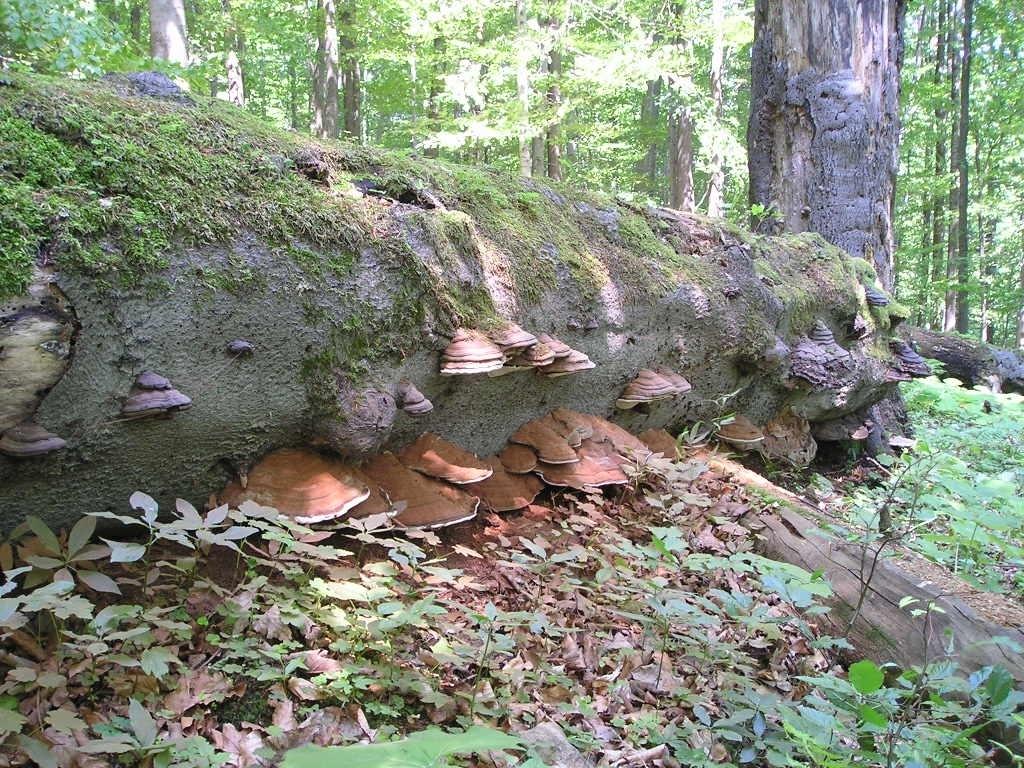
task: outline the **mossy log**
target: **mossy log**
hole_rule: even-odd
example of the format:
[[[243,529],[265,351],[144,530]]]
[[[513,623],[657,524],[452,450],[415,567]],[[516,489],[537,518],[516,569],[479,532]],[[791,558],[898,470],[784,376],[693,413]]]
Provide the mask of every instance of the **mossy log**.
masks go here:
[[[484,456],[496,450],[519,425],[560,405],[608,416],[625,385],[643,368],[662,366],[683,374],[694,387],[683,396],[620,412],[615,419],[635,432],[741,412],[762,426],[779,415],[812,423],[838,419],[891,394],[886,326],[865,302],[864,285],[875,282],[872,268],[812,235],[761,237],[715,221],[569,190],[557,184],[336,143],[322,143],[274,130],[229,105],[153,87],[154,76],[80,83],[8,74],[0,87],[0,196],[0,291],[18,298],[0,303],[0,365],[17,368],[22,355],[58,338],[36,379],[0,380],[0,431],[28,418],[65,440],[66,448],[30,459],[0,458],[0,525],[9,528],[29,512],[59,524],[87,511],[124,507],[132,490],[202,501],[273,448],[313,444],[354,459],[408,443],[428,429]],[[522,373],[496,378],[439,376],[439,354],[457,327],[492,329],[507,319],[556,337],[590,356],[597,368],[560,379]],[[166,418],[141,418],[125,401],[172,390],[192,402]],[[811,382],[791,364],[817,327],[835,337]],[[10,343],[25,312],[45,314],[55,325],[39,343]],[[429,414],[414,417],[395,406],[402,381],[411,382],[435,406]],[[44,311],[59,292],[60,311]]]
[[[903,335],[914,343],[922,356],[941,362],[944,366],[945,374],[959,379],[967,386],[982,386],[994,392],[1015,392],[1024,393],[1024,357],[1019,352],[1002,348],[952,333],[942,333],[914,327],[908,327],[900,330]]]
[[[897,664],[905,668],[951,659],[970,671],[996,663],[1007,668],[1018,680],[1024,681],[1024,611],[1011,600],[975,589],[942,568],[889,542],[878,555],[877,546],[866,547],[853,541],[844,541],[822,530],[820,511],[804,500],[734,462],[717,457],[708,458],[710,465],[745,485],[762,491],[770,503],[762,510],[750,513],[744,521],[758,538],[759,553],[823,575],[832,588],[831,611],[820,619],[831,635],[848,638],[858,657]]]

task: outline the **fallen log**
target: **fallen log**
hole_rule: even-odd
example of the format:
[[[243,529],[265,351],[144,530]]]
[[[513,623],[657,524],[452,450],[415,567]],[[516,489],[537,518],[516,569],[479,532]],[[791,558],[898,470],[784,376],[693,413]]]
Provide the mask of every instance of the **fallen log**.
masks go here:
[[[744,522],[758,538],[757,550],[767,557],[822,574],[832,587],[831,611],[822,618],[833,636],[848,638],[858,658],[866,657],[880,663],[893,662],[905,669],[951,658],[969,672],[984,666],[1001,664],[1019,680],[1024,681],[1024,608],[1003,596],[980,591],[920,556],[889,542],[878,557],[878,549],[842,539],[823,530],[824,514],[810,502],[774,484],[740,464],[718,456],[706,457],[711,467],[764,494],[769,503],[763,509],[749,513]]]
[[[515,427],[561,406],[613,418],[634,433],[741,412],[760,427],[774,422],[783,449],[800,462],[814,454],[808,424],[838,420],[890,395],[895,389],[889,315],[866,299],[877,280],[869,263],[846,255],[816,235],[760,237],[721,222],[572,191],[556,184],[277,132],[242,111],[197,95],[185,98],[158,75],[82,82],[9,74],[0,90],[0,115],[15,126],[0,173],[15,242],[0,244],[0,291],[16,298],[0,303],[0,333],[23,334],[16,318],[45,316],[47,325],[26,344],[0,342],[0,369],[29,372],[16,383],[0,378],[0,427],[19,454],[0,456],[0,528],[10,529],[30,512],[61,526],[86,511],[124,508],[131,492],[144,489],[164,504],[179,496],[200,503],[276,449],[321,446],[351,461],[402,448],[428,430],[482,456],[493,454]],[[671,397],[626,389],[647,369],[687,380]],[[520,354],[510,322],[548,344]],[[482,335],[481,358],[465,357]],[[47,296],[60,298],[59,311],[47,311]]]
[[[916,345],[921,355],[941,362],[944,366],[946,375],[957,378],[969,387],[982,386],[993,392],[1024,392],[1024,356],[1017,352],[951,333],[941,333],[914,327],[901,328],[902,334]]]

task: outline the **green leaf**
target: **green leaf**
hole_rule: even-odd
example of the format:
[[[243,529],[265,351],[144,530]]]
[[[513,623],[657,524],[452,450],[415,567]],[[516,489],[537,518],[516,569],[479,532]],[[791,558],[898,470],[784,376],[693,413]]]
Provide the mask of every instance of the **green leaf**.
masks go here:
[[[138,561],[145,555],[146,547],[143,545],[135,543],[119,542],[106,539],[102,539],[110,548],[110,563],[126,563]]]
[[[115,581],[111,577],[96,571],[90,571],[81,570],[77,572],[79,580],[96,591],[114,594],[121,594],[121,590]]]
[[[1004,668],[1000,666],[996,666],[992,670],[988,678],[985,683],[985,689],[993,705],[998,705],[1005,701],[1012,691],[1014,687],[1014,681],[1012,675]]]
[[[157,734],[157,726],[154,719],[139,701],[134,698],[130,700],[128,709],[129,721],[136,738],[143,747],[150,747],[156,742]]]
[[[870,725],[880,728],[884,728],[888,725],[888,721],[884,714],[872,707],[867,705],[862,705],[859,710],[859,715],[864,722]]]
[[[58,768],[58,763],[49,745],[45,744],[40,741],[20,734],[18,738],[18,745],[39,768]]]
[[[176,655],[166,648],[162,647],[147,648],[141,655],[140,660],[141,669],[146,673],[153,676],[159,678],[166,676],[169,671],[171,663],[181,663]]]
[[[872,660],[861,660],[849,666],[848,677],[850,682],[857,691],[862,694],[870,694],[880,689],[884,681],[884,673]]]
[[[57,537],[49,527],[39,518],[35,516],[28,516],[25,521],[31,531],[35,534],[46,551],[53,555],[59,556],[61,553],[60,545]]]
[[[80,551],[89,541],[95,531],[97,521],[95,517],[85,516],[78,520],[72,528],[68,537],[68,557],[72,557]]]
[[[46,720],[49,725],[59,732],[70,733],[76,730],[84,730],[88,727],[86,723],[77,716],[72,711],[63,708],[50,711],[46,716]]]
[[[129,504],[132,508],[143,512],[146,519],[154,519],[158,511],[158,506],[155,500],[150,496],[142,492],[136,491],[129,497]]]
[[[10,733],[19,733],[27,718],[18,711],[10,709],[4,708],[0,710],[0,737],[5,737]]]
[[[431,768],[445,764],[441,758],[453,755],[468,755],[485,751],[521,748],[522,743],[518,738],[497,730],[483,726],[474,726],[465,731],[449,733],[437,728],[430,728],[412,735],[401,741],[374,744],[324,748],[312,746],[301,747],[287,752],[282,763],[282,768],[378,768],[389,765],[405,768]]]

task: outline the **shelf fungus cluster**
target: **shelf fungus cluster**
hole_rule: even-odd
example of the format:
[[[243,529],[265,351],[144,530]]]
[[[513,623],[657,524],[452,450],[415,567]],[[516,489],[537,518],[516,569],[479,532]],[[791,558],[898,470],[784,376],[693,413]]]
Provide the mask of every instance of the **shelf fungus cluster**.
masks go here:
[[[533,335],[514,323],[509,323],[488,334],[479,331],[458,329],[442,354],[440,374],[444,376],[486,374],[493,377],[524,371],[535,371],[547,377],[559,377],[595,368],[594,364],[585,353],[574,349],[548,334]]]
[[[404,379],[398,384],[397,398],[399,405],[405,413],[416,416],[427,414],[433,410],[433,405],[411,381]]]
[[[192,403],[190,398],[174,388],[168,379],[151,371],[145,371],[137,376],[134,384],[121,409],[121,416],[129,420],[169,416],[176,412],[190,408]]]
[[[793,349],[790,359],[790,374],[793,378],[800,379],[817,388],[830,388],[838,386],[846,377],[852,360],[849,351],[838,344],[833,333],[829,327],[819,320],[814,325],[807,334]]]
[[[42,456],[66,447],[66,442],[58,436],[46,430],[33,420],[30,419],[8,429],[0,435],[0,453],[13,458],[25,458]]]
[[[236,506],[248,502],[271,508],[304,524],[386,515],[397,527],[433,529],[473,519],[481,505],[492,512],[509,512],[530,506],[546,486],[590,490],[627,483],[624,463],[648,458],[654,452],[640,439],[606,420],[561,408],[520,427],[497,456],[481,458],[429,432],[399,451],[381,453],[358,467],[311,450],[284,449],[268,454],[242,479],[231,482],[220,495],[220,502]],[[666,434],[657,436],[662,447],[671,445],[674,459],[674,440]]]
[[[915,377],[925,377],[932,374],[930,367],[924,358],[919,354],[905,341],[898,339],[892,339],[889,343],[893,358],[887,377],[891,381],[905,381]]]
[[[628,384],[616,402],[616,407],[620,409],[632,409],[639,405],[670,399],[689,392],[692,388],[689,382],[679,374],[668,370],[659,370],[641,369],[635,379]]]

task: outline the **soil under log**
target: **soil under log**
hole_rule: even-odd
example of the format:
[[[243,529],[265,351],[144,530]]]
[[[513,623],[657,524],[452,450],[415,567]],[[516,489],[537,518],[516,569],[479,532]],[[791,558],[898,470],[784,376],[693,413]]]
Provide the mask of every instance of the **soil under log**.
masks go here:
[[[1,431],[29,418],[66,442],[66,448],[31,458],[0,457],[0,525],[10,530],[28,512],[60,525],[87,511],[125,509],[130,493],[141,489],[168,503],[175,495],[201,502],[272,449],[313,444],[355,460],[409,443],[428,430],[481,455],[492,454],[520,424],[560,406],[613,418],[634,432],[740,412],[760,426],[782,417],[803,435],[807,425],[838,421],[892,393],[889,312],[866,303],[864,285],[878,286],[872,267],[812,235],[760,237],[719,222],[567,190],[559,185],[276,132],[237,109],[201,98],[155,97],[130,78],[80,84],[12,74],[0,90],[0,121],[16,161],[0,168],[19,234],[0,247],[0,287],[18,298],[0,303],[0,365],[29,373],[0,381]],[[595,362],[595,369],[559,378],[521,372],[501,377],[439,375],[439,355],[459,326],[492,331],[507,320],[557,337]],[[623,411],[614,403],[641,368],[676,370],[693,385],[687,394]],[[41,274],[63,298],[54,344],[21,344],[17,319],[39,295]],[[166,412],[128,412],[125,402],[147,388],[138,377],[150,371],[192,403]],[[409,416],[395,401],[406,379],[434,404],[430,414]],[[21,357],[43,349],[48,365],[18,368]]]

